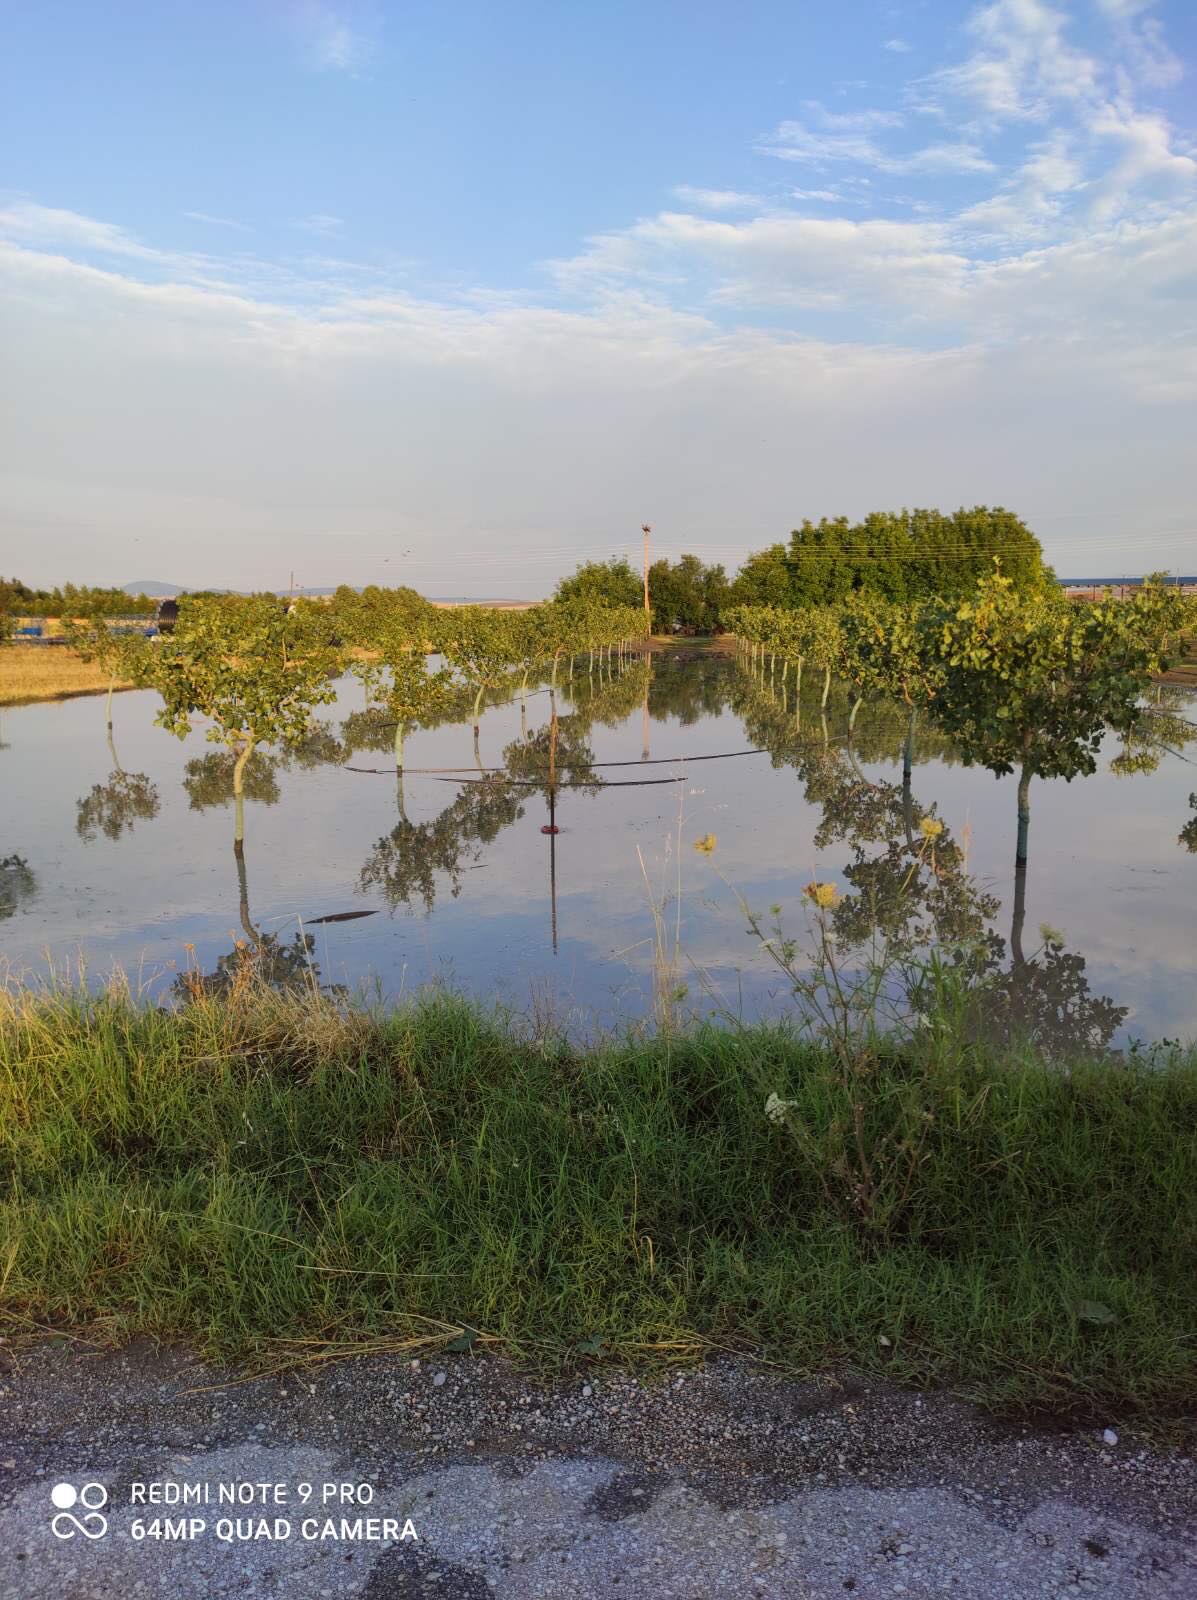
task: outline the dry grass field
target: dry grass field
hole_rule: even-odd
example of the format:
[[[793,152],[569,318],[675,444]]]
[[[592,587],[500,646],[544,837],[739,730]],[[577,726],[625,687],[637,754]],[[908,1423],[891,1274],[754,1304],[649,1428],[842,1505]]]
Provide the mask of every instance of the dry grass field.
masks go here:
[[[75,652],[63,647],[17,645],[0,649],[0,705],[11,705],[107,691],[109,681],[107,671],[97,664],[83,661]],[[126,688],[132,685],[118,683],[117,687]]]

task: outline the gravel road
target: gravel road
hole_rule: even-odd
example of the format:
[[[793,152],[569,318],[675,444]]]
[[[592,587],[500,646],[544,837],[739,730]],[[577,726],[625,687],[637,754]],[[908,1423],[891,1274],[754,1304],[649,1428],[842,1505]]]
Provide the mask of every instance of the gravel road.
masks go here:
[[[833,1596],[1034,1600],[1086,1594],[1120,1600],[1197,1600],[1197,1465],[1189,1455],[1149,1447],[1118,1422],[1065,1434],[994,1422],[953,1397],[915,1394],[843,1376],[799,1383],[728,1362],[640,1381],[599,1369],[554,1387],[538,1387],[500,1361],[467,1356],[419,1362],[381,1355],[242,1384],[175,1351],[137,1344],[115,1353],[48,1343],[0,1358],[0,1595],[6,1600],[253,1596],[379,1600],[743,1600],[826,1600]]]

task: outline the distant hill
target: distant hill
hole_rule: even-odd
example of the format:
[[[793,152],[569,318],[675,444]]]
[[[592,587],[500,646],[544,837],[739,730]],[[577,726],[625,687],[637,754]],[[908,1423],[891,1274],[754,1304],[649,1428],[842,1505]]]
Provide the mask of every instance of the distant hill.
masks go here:
[[[141,595],[156,598],[175,597],[184,592],[181,586],[149,580],[143,580],[128,583],[122,586],[124,593],[134,597]]]

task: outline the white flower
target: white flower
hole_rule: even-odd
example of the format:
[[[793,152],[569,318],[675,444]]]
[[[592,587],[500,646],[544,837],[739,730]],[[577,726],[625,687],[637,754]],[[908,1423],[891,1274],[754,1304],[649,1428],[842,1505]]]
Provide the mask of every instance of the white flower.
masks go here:
[[[784,1122],[788,1111],[797,1108],[798,1104],[797,1100],[783,1100],[775,1092],[771,1092],[765,1103],[765,1113],[767,1118],[774,1123]]]

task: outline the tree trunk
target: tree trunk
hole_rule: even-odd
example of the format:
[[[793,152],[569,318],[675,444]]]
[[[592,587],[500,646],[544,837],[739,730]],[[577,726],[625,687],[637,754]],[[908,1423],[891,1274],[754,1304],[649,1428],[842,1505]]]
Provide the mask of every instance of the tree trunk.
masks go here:
[[[908,726],[903,748],[903,788],[908,791],[911,789],[915,730],[917,715],[917,708],[911,708],[908,721]]]
[[[394,751],[396,770],[401,774],[404,763],[404,724],[400,719],[396,724],[394,740]]]
[[[238,877],[239,895],[239,911],[241,924],[249,940],[257,951],[261,948],[261,936],[252,923],[249,909],[247,879],[243,850],[240,839],[235,844],[235,857]]]
[[[825,676],[821,702],[821,709],[826,707],[829,696],[831,681],[831,668],[829,666],[825,668]]]
[[[235,805],[235,853],[240,854],[243,848],[244,830],[244,770],[255,747],[256,741],[250,740],[240,751],[235,762],[233,774],[233,785]]]
[[[485,690],[485,685],[480,683],[476,696],[473,709],[473,730],[476,740],[478,735],[480,726],[480,710]]]
[[[112,716],[112,706],[114,687],[116,679],[115,673],[111,674],[107,692],[106,705],[106,711],[107,727],[110,731],[113,725]]]
[[[1011,933],[1011,951],[1014,967],[1021,967],[1026,964],[1023,949],[1023,933],[1026,911],[1026,866],[1016,867],[1014,900]]]
[[[858,695],[853,704],[850,714],[848,726],[849,735],[852,732],[856,718],[858,712],[862,703],[863,697]]]
[[[1016,855],[1016,868],[1026,868],[1028,857],[1028,836],[1030,816],[1029,805],[1029,787],[1032,773],[1025,764],[1021,770],[1018,787],[1018,825]]]

